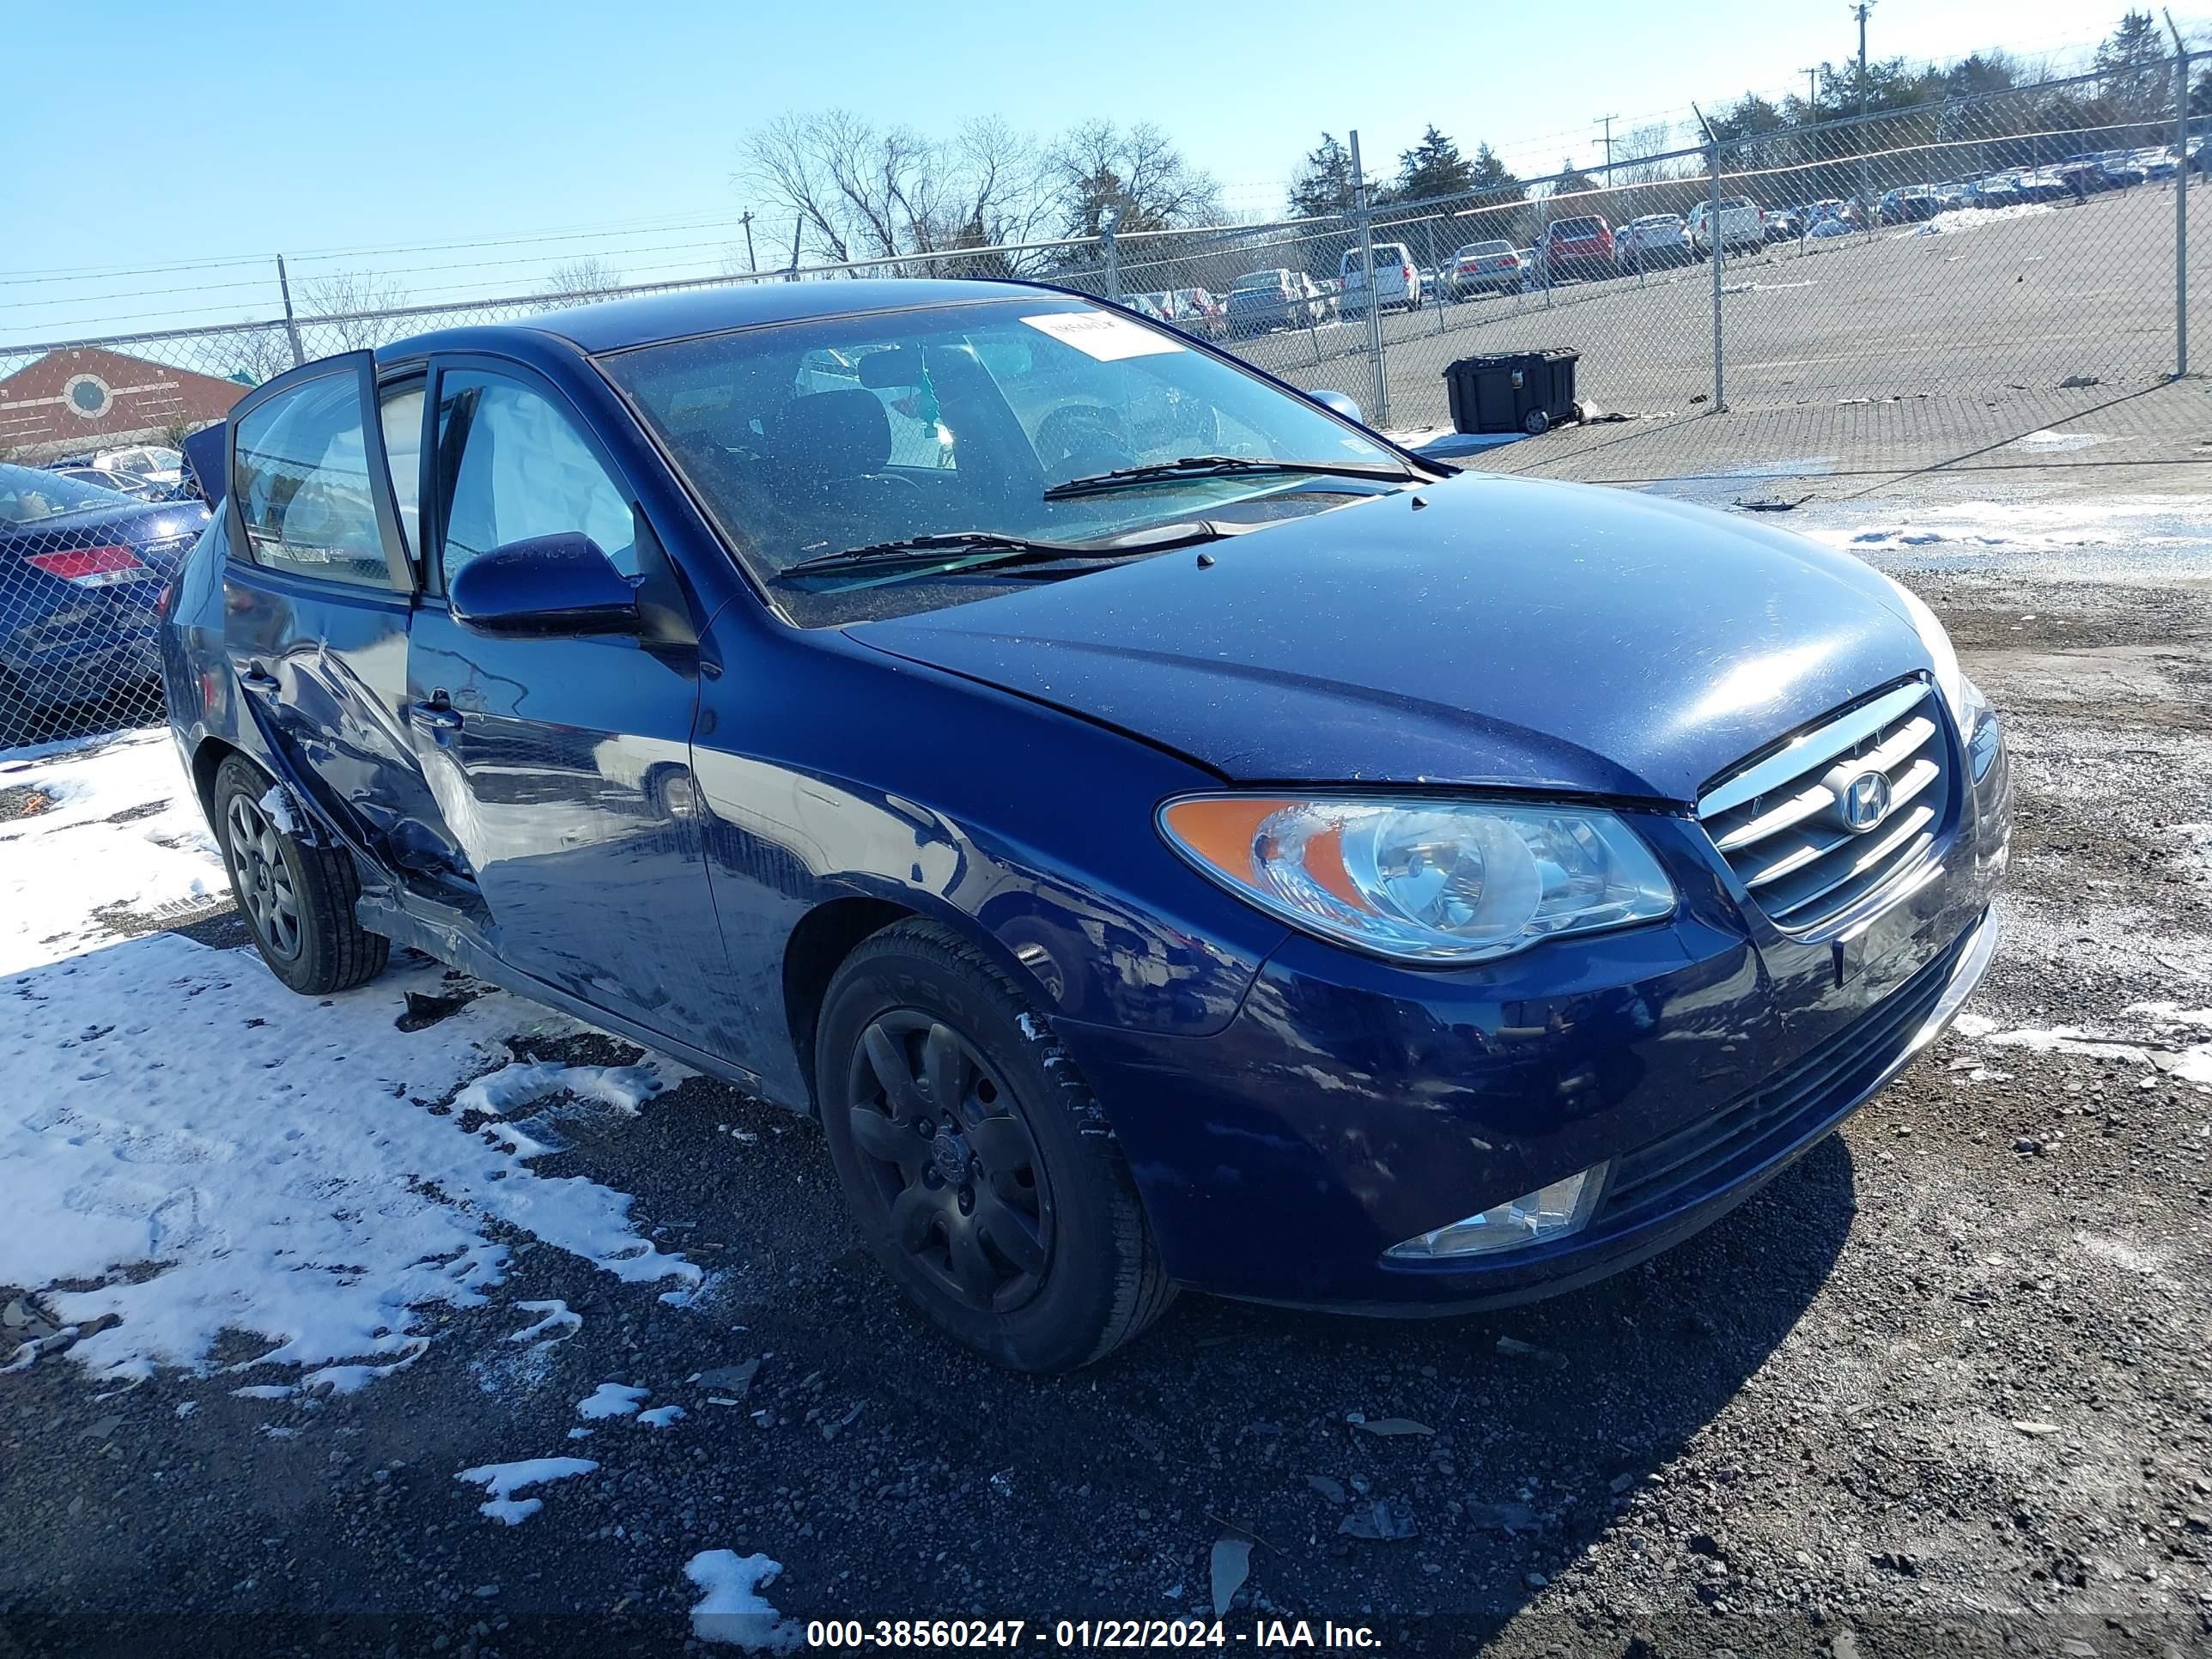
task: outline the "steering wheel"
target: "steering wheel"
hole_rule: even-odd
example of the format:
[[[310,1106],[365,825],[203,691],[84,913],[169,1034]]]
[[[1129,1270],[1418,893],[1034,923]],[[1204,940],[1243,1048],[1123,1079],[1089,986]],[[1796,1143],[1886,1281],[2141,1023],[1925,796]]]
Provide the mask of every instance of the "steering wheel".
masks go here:
[[[1137,459],[1121,420],[1112,411],[1097,404],[1072,404],[1053,411],[1039,426],[1035,444],[1048,475],[1059,477],[1085,477],[1135,465]]]

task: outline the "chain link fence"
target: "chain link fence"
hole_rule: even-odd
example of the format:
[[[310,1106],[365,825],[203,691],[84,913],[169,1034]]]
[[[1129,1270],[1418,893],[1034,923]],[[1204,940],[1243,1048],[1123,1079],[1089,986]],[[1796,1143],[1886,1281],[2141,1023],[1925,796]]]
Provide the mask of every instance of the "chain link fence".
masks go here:
[[[1420,203],[1374,202],[1331,217],[933,252],[894,258],[578,293],[280,318],[214,328],[0,346],[0,747],[161,719],[153,627],[160,590],[207,515],[178,470],[182,437],[221,418],[246,389],[297,362],[465,324],[526,323],[581,301],[755,282],[885,276],[1047,280],[1170,322],[1298,386],[1350,395],[1376,426],[1406,434],[1449,425],[1445,370],[1464,357],[1569,348],[1578,353],[1579,422],[1462,458],[1488,467],[1608,482],[2204,459],[2199,396],[2189,385],[2188,324],[2212,279],[2197,137],[2188,113],[2190,58],[1755,134],[1703,132],[1703,143],[1602,169]]]

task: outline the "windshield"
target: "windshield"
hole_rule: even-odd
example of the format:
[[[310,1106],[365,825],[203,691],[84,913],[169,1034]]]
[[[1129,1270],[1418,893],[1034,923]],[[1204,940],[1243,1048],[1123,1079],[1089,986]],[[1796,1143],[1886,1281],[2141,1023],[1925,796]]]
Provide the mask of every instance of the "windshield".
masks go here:
[[[126,496],[110,489],[38,469],[0,464],[0,523],[21,526],[58,516],[99,508],[135,504]]]
[[[1402,470],[1403,461],[1350,425],[1164,331],[1075,299],[1039,297],[876,313],[638,347],[604,360],[748,564],[795,617],[811,625],[946,605],[1000,591],[985,575],[900,568],[834,579],[781,574],[801,560],[919,537],[977,533],[1088,544],[1164,526],[1299,517],[1398,483],[1253,469],[1143,481],[1053,500],[1051,488],[1125,469],[1200,457]]]

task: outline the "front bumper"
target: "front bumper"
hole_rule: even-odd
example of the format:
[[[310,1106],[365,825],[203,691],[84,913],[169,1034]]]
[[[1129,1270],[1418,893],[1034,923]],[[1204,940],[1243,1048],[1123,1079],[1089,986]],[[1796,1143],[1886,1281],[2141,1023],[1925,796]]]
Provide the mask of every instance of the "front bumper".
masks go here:
[[[1268,958],[1235,1019],[1213,1036],[1176,1037],[1061,1020],[1057,1030],[1111,1119],[1172,1276],[1198,1289],[1257,1300],[1368,1312],[1438,1312],[1534,1299],[1617,1272],[1711,1224],[1820,1141],[1940,1034],[1986,971],[1997,933],[1991,907],[2009,838],[2007,769],[2002,759],[1966,795],[1936,874],[1846,940],[1820,944],[1781,936],[1742,904],[1702,831],[1686,818],[1638,818],[1637,826],[1676,878],[1680,906],[1669,922],[1565,939],[1474,969],[1425,972],[1364,958],[1295,933]],[[1588,1225],[1571,1237],[1481,1257],[1386,1258],[1399,1243],[1602,1163],[1612,1168]]]

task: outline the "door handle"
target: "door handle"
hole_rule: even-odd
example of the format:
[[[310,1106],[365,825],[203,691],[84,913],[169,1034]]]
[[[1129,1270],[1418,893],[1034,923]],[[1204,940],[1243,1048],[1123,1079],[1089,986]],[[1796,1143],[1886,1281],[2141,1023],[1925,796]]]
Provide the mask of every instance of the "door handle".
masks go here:
[[[434,733],[441,734],[459,731],[463,724],[463,718],[443,696],[426,702],[419,702],[410,705],[409,711],[410,721],[417,727]]]
[[[274,696],[280,691],[280,682],[259,664],[256,663],[250,665],[240,676],[241,684],[248,690],[264,696]]]

